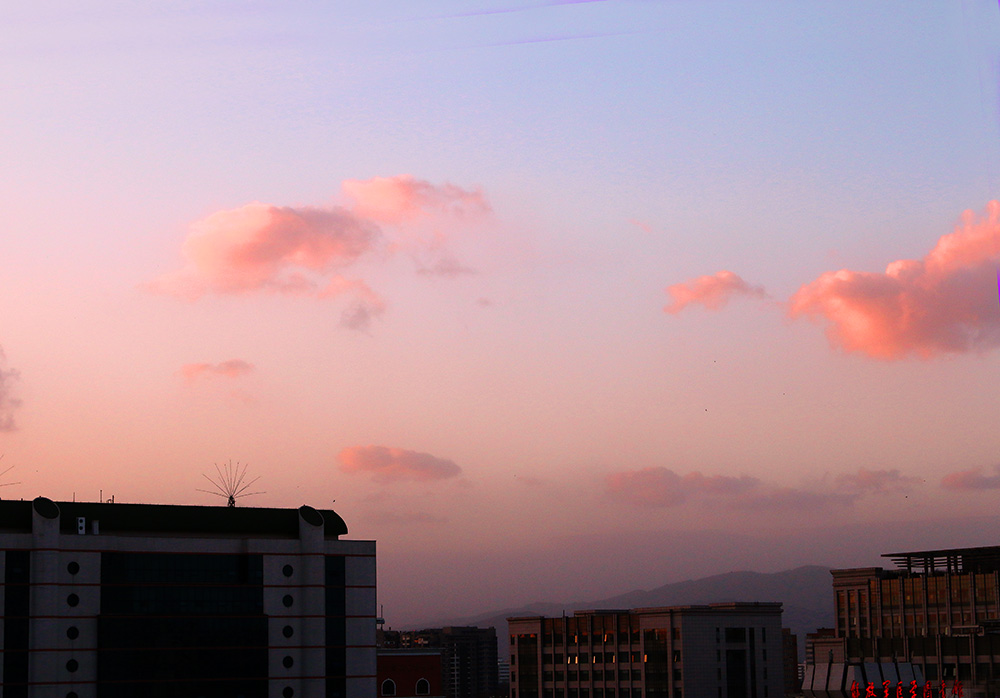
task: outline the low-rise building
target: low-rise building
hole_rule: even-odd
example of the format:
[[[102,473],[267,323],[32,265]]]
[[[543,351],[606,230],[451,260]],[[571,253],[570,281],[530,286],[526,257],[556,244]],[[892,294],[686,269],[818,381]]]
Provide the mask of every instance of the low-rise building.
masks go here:
[[[783,649],[780,603],[723,603],[706,605],[622,610],[576,611],[573,616],[557,618],[533,617],[508,618],[510,633],[510,698],[780,698],[784,692]]]

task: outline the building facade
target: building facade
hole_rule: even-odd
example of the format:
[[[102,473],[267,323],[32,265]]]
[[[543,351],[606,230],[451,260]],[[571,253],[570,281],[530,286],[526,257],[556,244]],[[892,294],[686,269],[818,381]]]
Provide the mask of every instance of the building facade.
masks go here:
[[[178,696],[224,698],[369,698],[376,694],[375,615],[376,611],[375,542],[341,540],[348,527],[335,512],[310,508],[280,509],[60,502],[39,498],[32,501],[0,501],[0,698],[98,698]]]
[[[377,652],[377,681],[379,697],[387,697],[408,698],[418,696],[433,698],[446,698],[442,682],[442,657],[440,649],[413,649],[379,648]]]
[[[577,611],[573,616],[560,618],[522,617],[510,619],[510,698],[779,698],[784,695],[783,650],[780,603],[729,603],[628,610]]]
[[[926,681],[939,688],[942,682],[952,691],[959,684],[964,695],[973,698],[1000,695],[1000,546],[887,554],[883,556],[893,561],[896,569],[870,568],[832,570],[836,624],[833,637],[814,639],[816,666],[828,661],[842,663],[911,663]]]
[[[450,626],[413,631],[383,631],[384,645],[405,648],[435,648],[441,651],[443,672],[442,681],[447,698],[495,698],[499,686],[498,647],[495,627],[483,628],[468,626]]]

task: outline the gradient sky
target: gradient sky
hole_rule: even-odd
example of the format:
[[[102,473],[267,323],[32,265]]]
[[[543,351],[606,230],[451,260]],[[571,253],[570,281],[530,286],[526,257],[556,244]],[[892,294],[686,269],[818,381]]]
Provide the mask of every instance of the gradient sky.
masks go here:
[[[6,497],[115,498],[131,502],[220,504],[201,489],[214,463],[245,462],[264,493],[244,505],[335,507],[357,537],[378,540],[380,599],[393,626],[545,599],[594,597],[737,568],[771,571],[802,563],[871,565],[871,555],[925,542],[878,534],[920,524],[938,546],[978,544],[1000,491],[1000,298],[1000,60],[1000,9],[995,1],[690,2],[679,0],[376,0],[365,2],[33,2],[6,7],[0,27],[0,191],[4,272],[0,277],[0,442]],[[791,531],[812,531],[809,544],[775,546]],[[883,546],[852,555],[845,534]]]

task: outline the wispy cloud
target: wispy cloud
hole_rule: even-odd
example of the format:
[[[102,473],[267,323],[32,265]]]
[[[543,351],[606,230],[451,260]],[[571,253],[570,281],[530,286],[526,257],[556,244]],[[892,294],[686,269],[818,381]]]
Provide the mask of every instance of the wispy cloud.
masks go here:
[[[998,305],[997,269],[1000,265],[1000,201],[990,201],[983,219],[967,210],[953,232],[941,237],[933,249],[921,260],[899,260],[888,265],[884,274],[844,270],[828,272],[801,288],[790,301],[791,316],[816,316],[829,322],[827,333],[831,342],[849,352],[859,352],[878,359],[898,359],[913,355],[923,358],[997,348],[1000,343],[1000,309]]]
[[[612,498],[628,504],[651,508],[664,508],[680,506],[691,500],[704,501],[717,500],[734,509],[781,510],[820,509],[846,503],[847,499],[839,494],[802,490],[775,485],[751,476],[706,475],[696,471],[683,475],[664,467],[651,467],[612,473],[605,478],[606,493]]]
[[[838,475],[835,480],[836,486],[843,491],[860,494],[871,493],[883,494],[892,491],[907,491],[922,481],[918,478],[902,475],[898,469],[892,469],[888,470],[859,468],[857,472]]]
[[[338,456],[341,471],[348,473],[369,473],[376,481],[387,483],[402,481],[432,481],[448,479],[458,476],[461,472],[461,468],[451,460],[436,457],[430,454],[402,449],[375,445],[354,446],[343,449]]]
[[[944,476],[941,483],[943,488],[955,490],[984,490],[1000,489],[1000,465],[995,465],[993,469],[993,475],[984,475],[981,468],[964,470],[951,473]]]
[[[17,430],[14,414],[17,409],[22,405],[22,401],[15,396],[15,384],[21,379],[18,371],[6,367],[6,356],[0,347],[0,432],[11,432]]]
[[[666,313],[677,314],[691,304],[700,304],[711,310],[722,308],[733,296],[767,297],[763,287],[751,285],[736,274],[730,271],[722,270],[713,275],[702,276],[687,282],[675,284],[667,287],[666,292],[673,300],[664,309]]]
[[[193,381],[205,376],[218,376],[228,378],[237,378],[248,374],[254,371],[253,365],[241,359],[230,359],[219,363],[192,363],[183,365],[180,370],[181,375],[188,381]]]

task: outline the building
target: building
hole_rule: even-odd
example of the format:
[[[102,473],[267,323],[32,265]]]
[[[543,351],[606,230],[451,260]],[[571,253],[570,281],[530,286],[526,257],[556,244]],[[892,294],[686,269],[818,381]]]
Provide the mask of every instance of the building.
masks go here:
[[[576,611],[570,618],[521,617],[509,619],[511,698],[780,698],[784,693],[781,603],[726,603],[718,604],[625,610]]]
[[[288,509],[56,502],[41,497],[31,501],[0,501],[0,645],[0,698],[62,697],[68,698],[169,697],[255,698],[369,698],[376,694],[375,617],[376,613],[375,542],[342,540],[348,528],[336,512],[311,508]]]
[[[967,697],[995,696],[1000,690],[1000,546],[885,554],[894,564],[894,570],[877,567],[832,570],[836,625],[832,637],[813,639],[816,667],[828,662],[849,664],[910,664],[923,679],[938,688],[944,682],[950,691],[959,687]]]
[[[437,648],[441,650],[443,666],[443,682],[447,698],[494,698],[498,687],[498,647],[495,627],[483,628],[464,626],[450,626],[414,631],[385,631],[387,646],[422,648]]]
[[[377,652],[377,676],[378,696],[394,696],[398,698],[408,698],[418,696],[433,698],[444,698],[445,694],[442,682],[442,658],[440,649],[398,649],[380,648]]]

